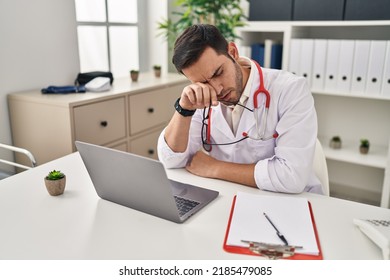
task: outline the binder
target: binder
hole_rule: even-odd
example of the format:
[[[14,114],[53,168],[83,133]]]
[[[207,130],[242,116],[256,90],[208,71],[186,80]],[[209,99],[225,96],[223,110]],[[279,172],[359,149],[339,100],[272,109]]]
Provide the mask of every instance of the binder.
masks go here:
[[[314,40],[312,39],[301,39],[301,51],[302,55],[300,59],[299,71],[300,75],[306,78],[309,85],[311,84],[312,68],[313,55],[314,45]]]
[[[251,0],[249,7],[249,21],[292,21],[292,16],[293,0],[275,0],[271,1],[259,0]]]
[[[341,41],[339,40],[328,40],[327,54],[326,61],[325,83],[325,87],[324,87],[326,91],[336,91],[337,87],[337,82],[339,54],[340,50]]]
[[[314,41],[313,52],[313,60],[312,73],[311,88],[320,91],[324,90],[325,72],[326,60],[327,44],[327,40],[321,39],[315,39]]]
[[[240,254],[245,254],[249,255],[265,257],[265,254],[259,254],[253,251],[251,247],[236,246],[234,245],[228,244],[229,235],[233,233],[231,231],[233,216],[236,209],[237,196],[243,196],[239,192],[233,199],[231,210],[224,239],[223,248],[226,252]],[[310,254],[306,254],[295,252],[291,255],[291,254],[287,257],[283,257],[283,259],[310,260],[322,260],[323,258],[322,252],[317,231],[313,214],[310,202],[308,202],[307,206],[310,213],[310,221],[313,227],[314,232],[315,236],[315,241],[318,247],[318,255]],[[280,199],[284,197],[276,197],[266,196],[266,199]],[[253,212],[251,217],[255,216]],[[256,219],[253,220],[256,222]],[[250,194],[243,194],[248,195]]]
[[[300,62],[301,44],[301,39],[291,39],[290,44],[289,62],[288,71],[289,71],[297,75],[300,75],[299,66]]]
[[[337,91],[345,93],[350,92],[351,85],[351,81],[353,62],[354,54],[354,50],[355,40],[341,40],[340,47],[339,58],[339,62],[337,78]]]
[[[369,59],[370,49],[370,40],[355,40],[355,48],[352,74],[351,93],[357,93],[361,94],[365,92],[365,88],[367,76],[367,72]]]
[[[269,39],[266,39],[264,42],[264,67],[266,68],[270,68],[271,66],[271,58],[272,46],[274,43],[275,42]]]
[[[282,59],[282,44],[276,41],[270,39],[266,39],[264,45],[264,64],[263,64],[265,68],[280,69],[281,69]]]
[[[315,20],[315,21],[338,20],[343,20],[344,4],[345,0],[329,0],[325,1],[321,0],[294,0],[293,9],[293,19],[291,20],[298,21],[311,21]]]
[[[277,43],[272,45],[271,54],[271,61],[270,68],[275,69],[281,69],[282,67],[282,61],[283,45],[279,43]]]
[[[257,44],[252,44],[251,49],[251,58],[256,61],[262,66],[264,66],[264,50],[265,48],[264,44],[256,43]]]
[[[367,77],[367,81],[365,91],[368,94],[380,94],[381,90],[382,79],[383,73],[384,63],[386,52],[387,41],[378,40],[376,41],[371,41],[369,61]]]
[[[387,41],[386,60],[385,58],[384,73],[382,79],[382,87],[381,91],[382,95],[389,97],[390,97],[390,41]]]
[[[389,10],[389,1],[387,0],[346,0],[345,5],[344,16],[344,20],[348,21],[359,20],[386,20],[390,19]]]

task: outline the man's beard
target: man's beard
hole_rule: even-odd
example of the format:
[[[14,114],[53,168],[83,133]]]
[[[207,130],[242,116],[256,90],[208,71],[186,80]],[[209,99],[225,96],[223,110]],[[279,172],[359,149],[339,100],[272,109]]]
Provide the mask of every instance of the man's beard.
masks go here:
[[[240,66],[239,65],[235,60],[232,60],[234,65],[235,71],[235,78],[236,76],[235,82],[235,86],[234,90],[236,93],[236,98],[228,101],[227,102],[221,101],[224,104],[228,106],[233,105],[235,105],[240,102],[239,101],[243,92],[243,77]]]

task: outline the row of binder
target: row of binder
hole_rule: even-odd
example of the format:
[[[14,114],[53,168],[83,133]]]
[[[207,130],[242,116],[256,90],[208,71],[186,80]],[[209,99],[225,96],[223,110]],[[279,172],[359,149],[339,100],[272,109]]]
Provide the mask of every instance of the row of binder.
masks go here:
[[[378,40],[347,40],[305,39],[291,39],[288,70],[298,75],[306,77],[313,91],[319,91],[375,95],[379,95],[390,96],[390,41]]]
[[[251,54],[247,56],[258,62],[262,66],[266,68],[281,69],[282,65],[282,59],[283,45],[276,41],[267,39],[262,43],[256,43],[251,45],[250,53]]]

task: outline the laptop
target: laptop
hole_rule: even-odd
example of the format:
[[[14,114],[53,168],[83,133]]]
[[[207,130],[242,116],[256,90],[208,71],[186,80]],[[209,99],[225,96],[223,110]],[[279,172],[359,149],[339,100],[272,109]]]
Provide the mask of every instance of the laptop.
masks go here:
[[[92,181],[98,196],[103,199],[146,213],[178,223],[182,223],[217,197],[219,193],[216,191],[178,182],[168,179],[164,167],[161,162],[134,154],[120,151],[80,141],[76,141],[75,143]]]

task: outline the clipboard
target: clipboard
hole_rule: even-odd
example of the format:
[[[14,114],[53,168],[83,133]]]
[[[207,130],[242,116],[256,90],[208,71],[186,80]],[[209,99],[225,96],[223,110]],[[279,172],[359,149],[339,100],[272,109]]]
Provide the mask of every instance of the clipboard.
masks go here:
[[[245,254],[249,255],[267,257],[267,256],[262,254],[256,253],[250,249],[250,246],[246,247],[227,245],[228,236],[229,236],[230,227],[234,211],[235,204],[236,200],[236,196],[234,196],[230,213],[227,227],[223,245],[223,248],[226,252],[240,254]],[[293,252],[292,256],[288,257],[280,257],[274,259],[279,259],[279,258],[283,259],[300,260],[323,260],[323,257],[317,230],[312,209],[310,202],[308,202],[309,209],[315,236],[319,251],[319,255],[313,255],[298,253]]]

